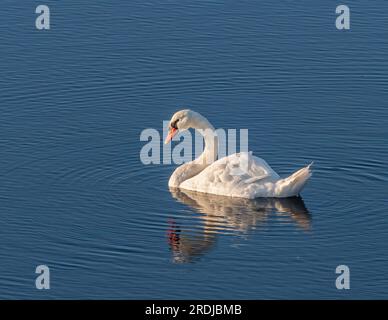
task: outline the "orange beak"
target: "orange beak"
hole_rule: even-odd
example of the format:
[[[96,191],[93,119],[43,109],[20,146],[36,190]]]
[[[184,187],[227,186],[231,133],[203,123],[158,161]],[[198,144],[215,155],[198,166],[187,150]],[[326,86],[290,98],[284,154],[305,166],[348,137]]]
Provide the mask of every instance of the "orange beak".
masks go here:
[[[165,140],[165,144],[168,144],[176,134],[178,131],[177,129],[173,128],[172,127],[169,131],[169,132]]]

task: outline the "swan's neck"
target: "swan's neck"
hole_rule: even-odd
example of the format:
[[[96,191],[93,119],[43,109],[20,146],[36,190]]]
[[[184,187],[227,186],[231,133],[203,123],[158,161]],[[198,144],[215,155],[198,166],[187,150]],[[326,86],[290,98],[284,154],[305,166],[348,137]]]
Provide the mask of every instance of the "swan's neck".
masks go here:
[[[170,187],[178,187],[182,182],[191,178],[197,175],[212,163],[217,160],[218,144],[218,138],[216,132],[214,128],[206,118],[198,114],[193,121],[192,119],[191,127],[198,130],[204,138],[204,149],[201,155],[193,161],[184,164],[177,168],[170,177],[169,184]]]
[[[218,138],[215,129],[207,119],[202,116],[201,115],[193,126],[204,138],[204,149],[201,155],[193,161],[197,164],[202,164],[206,167],[212,163],[217,160],[218,146]]]

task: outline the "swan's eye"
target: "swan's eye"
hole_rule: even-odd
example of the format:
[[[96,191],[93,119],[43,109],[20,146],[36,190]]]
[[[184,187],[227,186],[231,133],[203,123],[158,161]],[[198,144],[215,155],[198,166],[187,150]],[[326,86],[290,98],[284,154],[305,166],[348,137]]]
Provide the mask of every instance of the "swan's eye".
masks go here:
[[[172,124],[170,124],[172,128],[177,129],[179,128],[177,128],[177,124],[179,120],[178,118],[177,120],[176,120],[172,122],[170,123]]]

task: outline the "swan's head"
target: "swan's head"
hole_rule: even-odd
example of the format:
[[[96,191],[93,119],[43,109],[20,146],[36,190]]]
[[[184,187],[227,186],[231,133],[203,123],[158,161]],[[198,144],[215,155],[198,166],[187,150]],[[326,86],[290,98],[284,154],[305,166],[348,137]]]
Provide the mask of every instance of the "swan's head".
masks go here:
[[[201,115],[191,110],[187,109],[183,110],[181,110],[175,113],[172,117],[169,123],[169,132],[166,138],[165,142],[166,144],[170,142],[175,135],[180,131],[182,131],[190,128],[195,127],[195,122],[202,117]]]

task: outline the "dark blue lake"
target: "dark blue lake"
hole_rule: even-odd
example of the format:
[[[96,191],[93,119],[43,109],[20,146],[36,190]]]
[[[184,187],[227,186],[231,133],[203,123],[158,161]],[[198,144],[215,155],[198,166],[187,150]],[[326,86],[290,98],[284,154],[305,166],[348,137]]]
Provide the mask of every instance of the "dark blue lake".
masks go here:
[[[340,31],[335,27],[337,1],[168,1],[74,1],[43,1],[51,9],[51,30],[38,31],[35,27],[35,8],[42,2],[2,0],[0,19],[0,299],[215,299],[386,298],[388,290],[388,169],[388,1],[347,1],[351,11],[351,29]],[[191,108],[206,116],[216,128],[249,129],[249,149],[257,156],[263,158],[283,177],[314,161],[314,174],[299,200],[260,199],[249,202],[170,192],[167,183],[176,165],[144,165],[140,160],[140,151],[146,143],[139,138],[143,129],[152,128],[162,132],[162,122],[182,108]],[[51,290],[37,290],[35,268],[43,264],[50,268]],[[350,270],[350,290],[338,290],[335,285],[337,265],[346,264]]]

